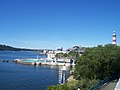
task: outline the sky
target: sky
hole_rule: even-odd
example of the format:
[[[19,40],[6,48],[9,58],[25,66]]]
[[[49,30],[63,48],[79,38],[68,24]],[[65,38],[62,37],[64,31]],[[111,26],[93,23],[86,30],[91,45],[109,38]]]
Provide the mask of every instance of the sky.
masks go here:
[[[0,44],[10,45],[10,46],[27,48],[48,49],[55,49],[59,47],[63,47],[65,49],[70,48],[76,45],[80,45],[83,47],[91,47],[99,45],[103,45],[107,44],[112,43],[112,35],[114,30],[116,31],[117,37],[117,44],[120,44],[120,0],[0,0]]]

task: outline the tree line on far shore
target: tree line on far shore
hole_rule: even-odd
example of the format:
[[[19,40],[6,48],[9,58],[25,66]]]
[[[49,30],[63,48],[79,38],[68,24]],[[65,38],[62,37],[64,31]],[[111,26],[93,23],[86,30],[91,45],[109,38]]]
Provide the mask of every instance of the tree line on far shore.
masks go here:
[[[31,49],[19,48],[17,48],[5,45],[0,45],[0,50],[3,51],[7,50],[14,51],[41,51],[43,50]]]

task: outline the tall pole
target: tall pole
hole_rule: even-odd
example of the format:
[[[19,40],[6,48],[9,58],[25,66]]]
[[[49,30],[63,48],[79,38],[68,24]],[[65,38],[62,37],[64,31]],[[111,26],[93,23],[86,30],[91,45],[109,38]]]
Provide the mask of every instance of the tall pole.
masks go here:
[[[38,58],[38,53],[37,55],[37,60]]]

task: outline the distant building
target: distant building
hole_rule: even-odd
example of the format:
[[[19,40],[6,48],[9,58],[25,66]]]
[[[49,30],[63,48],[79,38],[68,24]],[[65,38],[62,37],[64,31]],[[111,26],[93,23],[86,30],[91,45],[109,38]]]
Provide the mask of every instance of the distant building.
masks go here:
[[[59,51],[63,51],[63,47],[60,47],[56,50]]]
[[[43,53],[46,54],[48,59],[55,59],[56,57],[55,58],[56,54],[61,53],[66,54],[64,53],[68,53],[68,51],[64,51],[62,46],[61,48],[59,48],[56,50],[44,50]]]

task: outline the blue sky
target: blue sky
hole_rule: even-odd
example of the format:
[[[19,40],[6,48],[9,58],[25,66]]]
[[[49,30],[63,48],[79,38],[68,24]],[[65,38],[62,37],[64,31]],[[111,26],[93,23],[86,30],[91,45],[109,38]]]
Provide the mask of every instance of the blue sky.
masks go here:
[[[0,44],[4,44],[13,46],[17,47],[34,48],[40,48],[55,49],[58,47],[64,47],[65,49],[71,47],[75,45],[88,46],[94,46],[103,44],[107,44],[112,42],[112,34],[115,29],[117,36],[117,43],[120,44],[120,0],[0,0]]]

